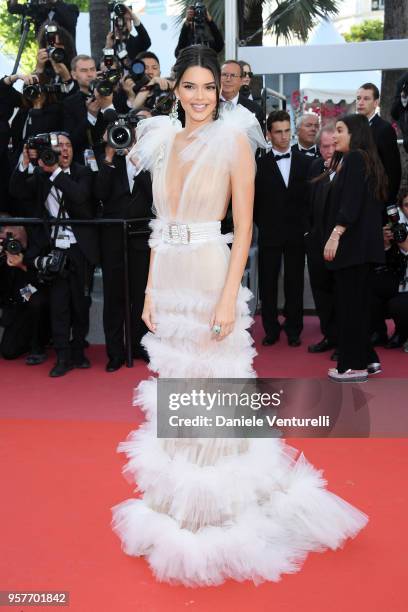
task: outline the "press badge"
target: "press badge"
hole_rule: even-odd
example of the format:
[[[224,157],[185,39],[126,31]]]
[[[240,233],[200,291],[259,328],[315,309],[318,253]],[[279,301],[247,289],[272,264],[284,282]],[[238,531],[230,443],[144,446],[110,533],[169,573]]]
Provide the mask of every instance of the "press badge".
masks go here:
[[[70,238],[69,236],[64,234],[60,234],[56,239],[56,247],[62,249],[66,249],[70,248]]]

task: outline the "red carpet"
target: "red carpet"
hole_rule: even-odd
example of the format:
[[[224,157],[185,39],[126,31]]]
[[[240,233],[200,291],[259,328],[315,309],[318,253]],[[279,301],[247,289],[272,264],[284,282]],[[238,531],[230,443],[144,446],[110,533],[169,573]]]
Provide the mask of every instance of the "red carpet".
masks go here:
[[[70,610],[77,612],[174,612],[184,610],[243,612],[247,611],[306,612],[405,612],[408,608],[406,551],[408,546],[406,530],[408,457],[407,441],[403,439],[372,439],[290,440],[291,444],[301,449],[315,466],[322,468],[332,490],[369,514],[370,523],[360,536],[341,551],[310,555],[299,574],[284,576],[280,583],[266,583],[256,587],[250,583],[229,582],[220,587],[192,589],[156,583],[143,559],[130,558],[121,553],[119,541],[110,529],[110,507],[132,495],[132,488],[120,474],[124,458],[116,453],[116,446],[140,420],[140,414],[131,405],[132,387],[148,373],[143,363],[110,375],[103,372],[105,358],[102,346],[89,351],[93,366],[90,371],[75,371],[60,379],[52,380],[46,376],[51,362],[37,368],[25,367],[23,360],[1,363],[1,425],[0,468],[2,476],[0,590],[70,590]],[[256,364],[259,376],[323,376],[330,363],[327,355],[308,355],[304,346],[319,337],[315,319],[308,319],[303,338],[303,346],[297,349],[289,348],[283,340],[275,347],[261,348]],[[382,351],[382,360],[386,377],[407,377],[408,355],[399,351]],[[260,330],[257,322],[255,337],[259,346]],[[33,608],[21,605],[16,610],[28,610]],[[47,610],[62,609],[47,605]]]

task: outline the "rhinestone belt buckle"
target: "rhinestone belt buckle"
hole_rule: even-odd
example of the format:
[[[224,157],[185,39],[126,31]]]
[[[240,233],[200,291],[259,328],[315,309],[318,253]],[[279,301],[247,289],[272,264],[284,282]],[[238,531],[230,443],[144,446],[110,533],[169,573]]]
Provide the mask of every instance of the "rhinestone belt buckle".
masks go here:
[[[190,235],[188,227],[186,224],[171,224],[167,226],[166,237],[170,243],[175,244],[188,244],[190,241]]]

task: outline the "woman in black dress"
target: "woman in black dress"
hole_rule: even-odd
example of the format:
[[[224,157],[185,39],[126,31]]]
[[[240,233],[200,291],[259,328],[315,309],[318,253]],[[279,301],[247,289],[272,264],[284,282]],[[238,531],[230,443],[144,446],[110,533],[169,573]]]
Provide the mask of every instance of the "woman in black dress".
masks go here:
[[[334,271],[336,290],[336,313],[338,325],[338,351],[339,355],[337,368],[331,368],[328,373],[330,379],[340,382],[364,382],[370,374],[380,373],[381,369],[378,356],[370,344],[370,303],[372,266],[384,262],[384,248],[382,228],[382,212],[387,195],[387,180],[374,143],[367,118],[361,115],[347,115],[337,121],[334,140],[336,149],[328,172],[335,172],[328,195],[325,219],[326,242],[324,250],[324,257],[328,267]]]

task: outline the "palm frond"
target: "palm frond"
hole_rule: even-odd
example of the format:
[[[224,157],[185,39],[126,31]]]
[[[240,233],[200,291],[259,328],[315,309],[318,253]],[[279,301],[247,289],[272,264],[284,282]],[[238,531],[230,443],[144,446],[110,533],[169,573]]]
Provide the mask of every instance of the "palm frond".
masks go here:
[[[311,30],[319,19],[330,17],[338,13],[338,0],[283,0],[273,12],[269,16],[266,22],[265,27],[266,31],[275,34],[277,38],[282,37],[287,41],[294,36],[304,41],[306,41]]]
[[[220,0],[204,0],[204,4],[206,5],[208,11],[214,20],[221,29],[225,28],[224,27],[224,18],[225,14],[224,7],[224,1]],[[194,5],[194,0],[175,0],[175,3],[179,10],[179,13],[177,17],[177,23],[180,25],[185,18],[186,11],[188,7]]]

